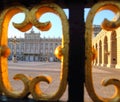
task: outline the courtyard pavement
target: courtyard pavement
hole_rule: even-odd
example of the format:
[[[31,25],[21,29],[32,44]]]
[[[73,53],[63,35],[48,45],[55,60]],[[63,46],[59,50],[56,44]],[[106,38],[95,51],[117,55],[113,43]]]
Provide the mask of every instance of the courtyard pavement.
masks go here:
[[[19,81],[13,80],[14,75],[20,73],[25,74],[31,77],[33,77],[46,74],[52,77],[52,83],[49,84],[49,85],[46,83],[41,83],[41,87],[45,93],[51,93],[49,94],[56,92],[57,88],[58,90],[60,79],[59,81],[60,71],[60,62],[17,62],[19,63],[8,62],[9,77],[11,84],[15,90],[16,90],[20,91],[23,87],[23,85],[21,81]],[[93,82],[96,94],[99,96],[107,98],[112,96],[114,93],[114,87],[112,85],[105,87],[101,85],[101,81],[106,78],[115,78],[120,79],[120,71],[119,69],[109,68],[93,68],[92,72],[93,74]],[[86,89],[85,87],[84,102],[93,102],[87,93]],[[66,92],[63,95],[60,100],[63,102],[66,102],[68,98],[68,91],[66,88]]]

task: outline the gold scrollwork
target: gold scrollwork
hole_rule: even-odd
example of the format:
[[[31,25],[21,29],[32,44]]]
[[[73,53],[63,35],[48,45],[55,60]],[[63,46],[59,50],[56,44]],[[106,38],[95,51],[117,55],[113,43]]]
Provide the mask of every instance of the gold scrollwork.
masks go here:
[[[102,24],[102,28],[108,30],[113,30],[119,27],[120,25],[120,14],[119,16],[120,12],[120,2],[114,1],[101,1],[103,2],[99,2],[92,7],[87,17],[86,24],[85,41],[86,39],[85,50],[86,57],[85,72],[85,85],[87,89],[89,95],[94,102],[120,102],[120,81],[116,79],[107,79],[102,82],[102,85],[107,86],[107,85],[111,85],[111,84],[115,86],[116,91],[112,97],[108,98],[104,98],[100,96],[97,95],[95,91],[93,86],[92,71],[92,59],[91,61],[92,55],[92,49],[91,51],[92,45],[92,25],[93,19],[96,13],[100,11],[105,10],[107,9],[112,11],[118,16],[116,20],[115,21],[111,21],[105,20],[104,21]]]
[[[14,79],[21,80],[24,84],[24,89],[20,92],[13,91],[13,88],[10,83],[8,76],[8,68],[7,59],[9,52],[7,48],[8,47],[0,47],[0,70],[0,92],[1,92],[10,97],[15,98],[22,98],[26,97],[30,94],[32,95],[35,100],[47,100],[51,101],[60,100],[58,99],[62,96],[66,89],[67,83],[68,64],[68,55],[69,45],[68,47],[69,41],[69,27],[67,18],[63,10],[57,5],[53,3],[48,3],[50,4],[41,4],[34,7],[30,10],[22,6],[14,6],[10,7],[2,12],[0,16],[0,46],[7,46],[8,39],[8,35],[7,33],[8,29],[8,25],[11,18],[16,14],[20,12],[23,12],[25,15],[25,20],[21,23],[19,24],[13,23],[14,27],[23,32],[28,30],[33,26],[34,26],[41,30],[49,30],[50,26],[51,28],[51,23],[49,22],[42,23],[38,21],[38,18],[40,18],[42,14],[46,13],[47,12],[51,12],[59,16],[60,20],[61,18],[63,36],[62,41],[61,49],[62,49],[60,53],[61,59],[60,57],[61,63],[61,74],[59,87],[57,91],[51,95],[48,95],[44,94],[38,85],[39,82],[44,81],[48,83],[52,82],[51,81],[51,77],[49,76],[41,75],[43,76],[38,76],[34,78],[30,78],[26,76],[23,74],[16,74],[14,77]]]

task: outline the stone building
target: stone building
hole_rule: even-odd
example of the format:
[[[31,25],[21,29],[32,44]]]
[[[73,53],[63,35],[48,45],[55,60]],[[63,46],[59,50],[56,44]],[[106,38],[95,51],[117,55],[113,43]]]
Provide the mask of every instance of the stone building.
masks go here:
[[[93,37],[95,37],[101,30],[101,29],[100,25],[93,25]]]
[[[102,29],[94,38],[93,36],[92,44],[93,42],[93,46],[97,51],[97,57],[95,61],[94,60],[94,65],[99,67],[99,66],[111,68],[120,68],[120,45],[119,47],[120,43],[120,28],[115,29],[117,30],[111,31],[107,31]]]
[[[15,46],[13,40],[13,38],[9,38],[8,41],[8,45],[11,50],[11,55],[9,56],[9,60],[11,60],[14,55],[14,51],[16,50],[16,55],[18,60],[25,61],[52,61],[50,62],[55,61],[59,61],[54,55],[54,51],[57,46],[60,45],[61,45],[61,38],[42,38],[40,37],[40,33],[35,33],[33,29],[28,33],[24,33],[24,38],[16,38],[16,49],[14,48]]]

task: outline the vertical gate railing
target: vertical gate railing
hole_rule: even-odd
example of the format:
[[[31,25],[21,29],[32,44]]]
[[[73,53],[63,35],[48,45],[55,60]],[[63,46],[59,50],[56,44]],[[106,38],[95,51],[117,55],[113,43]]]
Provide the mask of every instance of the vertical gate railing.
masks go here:
[[[14,98],[22,98],[26,97],[30,94],[32,95],[35,100],[43,100],[54,101],[59,100],[59,99],[63,94],[65,91],[67,85],[67,81],[68,63],[68,53],[69,45],[68,47],[69,41],[69,27],[67,18],[63,10],[57,5],[53,3],[48,3],[50,4],[41,4],[34,7],[30,10],[22,6],[13,6],[6,9],[0,14],[0,57],[0,90],[1,94],[4,94],[9,97]],[[25,20],[20,24],[13,23],[14,27],[23,32],[28,30],[33,26],[43,31],[49,30],[51,26],[52,26],[50,22],[40,23],[38,20],[42,15],[43,14],[47,12],[51,12],[55,14],[61,19],[63,36],[62,39],[62,45],[56,48],[55,53],[57,57],[61,60],[61,70],[60,82],[58,90],[52,94],[48,95],[42,90],[41,91],[40,84],[38,86],[38,83],[43,82],[51,83],[51,77],[49,76],[44,75],[38,76],[34,78],[30,78],[23,74],[16,74],[14,77],[15,80],[20,80],[22,81],[24,85],[24,89],[20,93],[15,91],[13,91],[14,87],[12,87],[8,77],[8,66],[7,61],[8,61],[7,57],[8,57],[10,53],[10,49],[9,49],[7,44],[8,40],[8,26],[10,19],[16,14],[22,12],[23,12],[25,15]]]
[[[85,67],[85,85],[87,89],[89,95],[94,102],[119,102],[120,100],[120,80],[112,78],[113,79],[104,79],[104,81],[102,83],[103,86],[114,85],[115,87],[115,92],[113,96],[109,98],[104,98],[100,96],[97,95],[93,86],[92,71],[92,58],[93,54],[91,48],[92,50],[92,23],[96,13],[103,10],[110,10],[115,13],[118,17],[117,17],[116,21],[108,21],[106,18],[103,22],[101,26],[104,29],[108,31],[111,31],[117,29],[119,26],[120,28],[120,2],[118,1],[101,1],[103,2],[99,2],[92,7],[88,15],[86,22],[86,26],[85,41],[86,41],[85,48],[86,58],[87,56]]]
[[[68,72],[68,59],[69,53],[68,55],[69,47],[69,26],[67,18],[63,10],[57,5],[53,3],[50,3],[46,4],[40,4],[34,7],[30,10],[23,6],[19,5],[10,7],[4,10],[3,11],[0,15],[0,93],[12,98],[24,98],[31,94],[35,100],[40,100],[55,101],[59,100],[61,96],[62,96],[66,89],[67,84]],[[62,41],[62,45],[56,48],[55,53],[56,57],[58,57],[61,61],[61,69],[60,84],[58,90],[52,94],[48,95],[42,91],[38,85],[38,84],[42,81],[49,83],[51,82],[51,77],[49,76],[44,75],[38,76],[34,78],[30,78],[27,76],[23,74],[16,74],[13,79],[16,79],[21,80],[24,84],[24,88],[21,93],[14,91],[13,92],[14,87],[12,87],[8,77],[8,70],[7,57],[8,57],[10,53],[10,49],[9,49],[7,44],[8,40],[8,28],[9,22],[12,17],[19,12],[21,12],[25,13],[25,20],[20,24],[13,23],[14,27],[23,32],[28,30],[33,26],[34,26],[41,30],[46,31],[44,30],[49,30],[51,26],[52,26],[50,22],[41,23],[38,20],[42,15],[43,14],[47,12],[51,12],[57,15],[58,15],[61,20],[62,24],[62,30],[63,34]],[[120,26],[120,2],[118,1],[106,1],[102,2],[99,2],[94,5],[91,9],[89,13],[86,21],[85,42],[85,53],[86,57],[85,64],[85,85],[87,89],[89,95],[94,102],[119,102],[120,100],[120,81],[117,79],[106,79],[103,81],[103,85],[105,86],[113,84],[116,88],[116,92],[115,93],[112,97],[108,98],[104,98],[97,95],[93,86],[92,71],[92,43],[92,22],[96,13],[100,11],[105,10],[107,9],[112,11],[116,14],[118,15],[118,19],[115,21],[110,22],[112,21],[105,20],[102,24],[102,28],[109,31],[110,30],[114,30]]]

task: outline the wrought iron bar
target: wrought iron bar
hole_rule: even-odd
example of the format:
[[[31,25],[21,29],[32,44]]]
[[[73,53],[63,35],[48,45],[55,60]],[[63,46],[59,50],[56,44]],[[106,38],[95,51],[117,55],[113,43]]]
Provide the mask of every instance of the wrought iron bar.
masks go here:
[[[0,22],[0,53],[0,77],[0,92],[5,95],[12,98],[24,98],[31,94],[35,100],[40,100],[55,101],[59,100],[61,96],[62,96],[66,89],[67,84],[68,68],[68,55],[69,45],[68,47],[69,41],[69,27],[67,18],[62,8],[61,8],[57,5],[53,3],[48,3],[50,4],[40,4],[34,7],[30,10],[22,6],[13,6],[8,8],[4,10],[3,11],[0,16],[0,19],[2,19]],[[34,78],[30,78],[27,76],[23,74],[17,74],[14,76],[14,80],[15,79],[21,80],[24,84],[24,89],[20,92],[13,91],[13,88],[15,87],[12,87],[8,77],[8,69],[7,58],[9,53],[9,49],[7,47],[8,33],[7,35],[8,27],[8,26],[10,19],[16,14],[18,13],[21,12],[25,13],[25,20],[20,24],[13,23],[14,27],[23,32],[28,30],[33,26],[43,31],[48,30],[49,30],[52,25],[51,25],[50,21],[48,22],[42,23],[38,21],[38,17],[39,19],[42,15],[43,14],[47,12],[51,12],[57,15],[61,20],[63,36],[62,40],[62,44],[60,48],[61,49],[56,49],[58,53],[57,53],[60,58],[61,62],[60,83],[57,91],[52,94],[48,95],[49,94],[44,93],[38,85],[38,83],[40,83],[42,81],[49,83],[51,82],[51,77],[49,76],[44,75],[38,76]]]
[[[85,65],[84,67],[85,61],[85,43],[84,39],[85,40],[84,36],[85,32],[84,23],[85,25],[84,20],[84,3],[78,4],[80,3],[74,3],[72,4],[71,2],[71,6],[69,3],[70,17],[69,16],[70,21],[69,19],[70,27],[70,43],[69,47],[70,45],[69,56],[69,73],[68,78],[69,94],[69,101],[72,102],[84,102],[84,69]]]
[[[117,13],[118,19],[115,21],[109,21],[105,19],[103,23],[102,24],[102,28],[109,31],[110,30],[114,30],[120,26],[120,14],[119,16],[120,12],[120,2],[116,1],[101,1],[103,2],[99,2],[92,7],[89,13],[86,21],[86,25],[85,40],[86,44],[85,42],[85,50],[86,60],[85,79],[85,85],[87,89],[89,95],[94,102],[119,102],[120,100],[120,80],[116,79],[105,79],[102,83],[103,86],[114,85],[116,90],[115,91],[114,95],[112,97],[108,98],[104,98],[98,95],[97,94],[95,91],[93,84],[92,71],[92,55],[93,57],[92,50],[92,23],[96,13],[100,12],[98,11],[107,10],[105,9],[113,11],[116,15]]]

